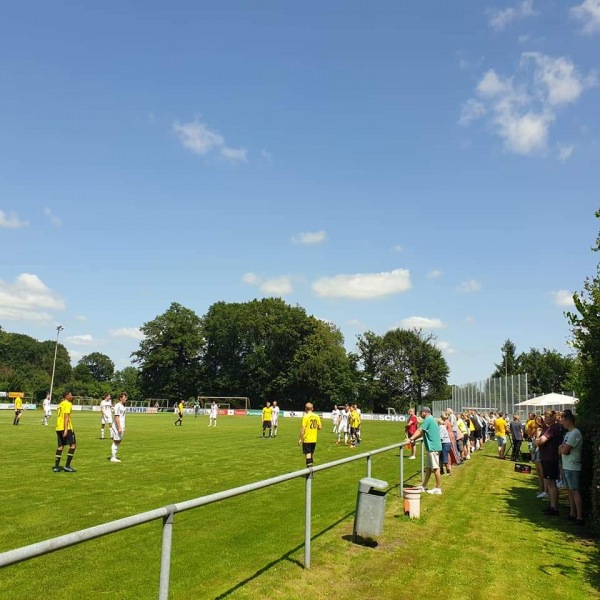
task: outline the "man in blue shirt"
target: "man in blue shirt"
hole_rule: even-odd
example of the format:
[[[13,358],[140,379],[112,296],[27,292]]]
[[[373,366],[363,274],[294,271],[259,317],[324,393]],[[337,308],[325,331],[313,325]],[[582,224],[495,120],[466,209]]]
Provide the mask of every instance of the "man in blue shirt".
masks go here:
[[[431,414],[431,409],[428,407],[421,407],[421,416],[423,420],[416,432],[408,439],[412,443],[422,436],[427,456],[424,479],[420,487],[420,491],[427,491],[427,493],[434,495],[442,495],[441,478],[439,462],[439,453],[442,449],[442,445],[438,425],[436,421]],[[434,474],[436,486],[430,490],[426,490],[432,471]]]

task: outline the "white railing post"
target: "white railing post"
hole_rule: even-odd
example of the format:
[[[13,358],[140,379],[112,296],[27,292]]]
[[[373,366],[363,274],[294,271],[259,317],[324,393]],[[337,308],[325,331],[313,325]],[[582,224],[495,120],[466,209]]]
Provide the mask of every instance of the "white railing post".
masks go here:
[[[399,492],[400,498],[403,498],[403,492],[404,470],[404,454],[403,452],[404,448],[402,445],[399,449],[400,453],[400,469],[399,488]]]
[[[168,600],[169,590],[171,553],[172,541],[172,534],[174,515],[173,510],[170,510],[168,515],[163,518],[162,548],[161,553],[160,575],[159,592],[159,600]]]
[[[367,477],[371,478],[372,468],[371,459],[371,455],[369,454],[367,457]]]
[[[305,544],[304,567],[306,569],[310,569],[311,555],[311,511],[312,485],[313,473],[311,469],[309,474],[306,476],[305,485]]]

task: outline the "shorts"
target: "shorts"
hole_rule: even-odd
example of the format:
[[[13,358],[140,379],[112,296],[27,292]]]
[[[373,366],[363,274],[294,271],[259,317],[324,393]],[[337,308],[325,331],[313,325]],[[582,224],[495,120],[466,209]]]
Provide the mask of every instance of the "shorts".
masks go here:
[[[50,416],[51,418],[51,411],[49,410],[45,412],[45,417],[49,418]]]
[[[436,470],[440,468],[439,459],[439,451],[428,451],[427,456],[426,467],[432,470]]]
[[[121,441],[124,436],[125,432],[124,428],[121,434],[119,434],[118,429],[115,427],[111,427],[112,439],[115,441]]]
[[[15,412],[15,416],[19,416],[22,412],[22,409],[16,409]]]
[[[462,437],[461,439],[460,439],[456,441],[457,449],[459,453],[463,451],[464,447],[464,441]]]
[[[507,445],[506,444],[506,440],[507,442],[506,436],[501,436],[497,435],[496,438],[497,442],[499,447]]]
[[[262,429],[264,430],[268,428],[268,429],[272,428],[272,422],[270,421],[263,421],[262,425]]]
[[[101,418],[101,424],[103,425],[107,424],[112,425],[113,421],[112,416],[110,417],[108,417],[104,415],[102,415]]]
[[[316,447],[316,442],[314,443],[302,443],[302,450],[304,454],[314,454]]]
[[[482,431],[480,430],[475,430],[473,433],[473,438],[476,439],[482,439]]]
[[[449,459],[449,456],[451,448],[451,444],[452,443],[448,442],[446,443],[442,443],[441,460],[442,464],[447,464]]]
[[[338,428],[338,432],[341,433],[348,433],[348,428],[347,424],[340,424]]]
[[[557,480],[560,478],[559,461],[553,461],[541,460],[543,475],[544,479],[553,480]]]
[[[350,428],[350,435],[355,437],[358,432],[359,428],[351,427]]]
[[[67,445],[70,446],[76,444],[76,437],[74,431],[68,429],[66,437],[62,437],[65,430],[56,431],[57,437],[57,443],[58,447],[62,447]]]
[[[580,477],[581,471],[571,470],[564,470],[564,475],[563,479],[565,483],[567,488],[573,491],[580,489]]]

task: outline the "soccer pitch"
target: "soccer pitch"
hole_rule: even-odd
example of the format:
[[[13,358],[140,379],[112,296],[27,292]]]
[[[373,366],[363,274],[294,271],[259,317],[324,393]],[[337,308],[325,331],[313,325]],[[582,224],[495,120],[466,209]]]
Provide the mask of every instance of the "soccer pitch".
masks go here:
[[[173,414],[144,415],[128,413],[126,436],[119,450],[120,464],[109,463],[110,439],[100,440],[100,413],[73,413],[78,446],[72,465],[77,473],[52,473],[55,445],[54,414],[50,426],[41,426],[42,411],[26,411],[18,428],[11,425],[13,412],[1,411],[0,418],[8,455],[3,471],[0,552],[134,514],[304,468],[304,458],[297,443],[300,419],[281,418],[277,439],[262,439],[259,417],[219,417],[217,428],[208,428],[208,417],[185,416],[183,427],[175,427]],[[304,507],[304,479],[299,479],[174,516],[170,599],[244,597],[244,582],[263,569],[276,568],[282,560],[296,563],[299,570],[303,557]],[[157,597],[161,542],[161,523],[157,521],[3,569],[0,581],[1,599],[81,599],[103,597],[126,599],[149,599]],[[312,503],[312,537],[336,527],[340,537],[347,533],[353,517],[358,480],[366,475],[366,461],[359,461],[314,475]],[[354,449],[336,445],[330,421],[324,421],[315,456],[316,465],[402,441],[404,427],[398,423],[364,421],[362,446]],[[397,484],[399,452],[393,451],[373,457],[372,476]],[[331,559],[313,542],[312,567]],[[419,470],[420,461],[406,461],[405,478]]]

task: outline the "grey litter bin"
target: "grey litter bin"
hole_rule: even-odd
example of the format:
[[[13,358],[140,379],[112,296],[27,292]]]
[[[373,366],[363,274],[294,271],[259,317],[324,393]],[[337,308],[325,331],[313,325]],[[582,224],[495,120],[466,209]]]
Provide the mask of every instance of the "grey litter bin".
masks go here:
[[[353,534],[354,541],[357,536],[368,537],[376,536],[382,533],[385,514],[385,508],[388,483],[382,480],[367,477],[360,480],[359,484]]]

